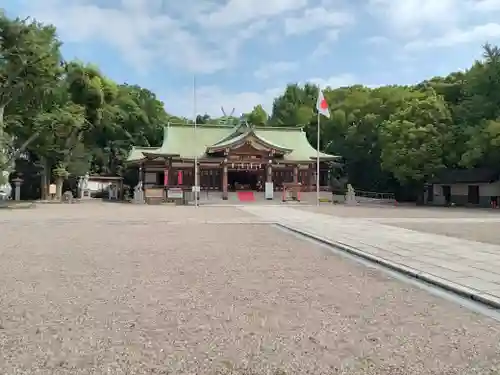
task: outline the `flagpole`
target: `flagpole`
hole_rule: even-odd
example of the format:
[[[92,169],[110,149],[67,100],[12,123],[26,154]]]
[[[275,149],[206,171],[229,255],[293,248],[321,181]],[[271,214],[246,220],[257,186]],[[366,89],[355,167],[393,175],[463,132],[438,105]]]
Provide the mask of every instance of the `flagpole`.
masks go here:
[[[197,106],[196,83],[196,75],[193,75],[193,110],[194,132],[194,144],[197,145]],[[195,152],[194,163],[195,163],[194,172],[195,174],[194,178],[195,192],[194,191],[195,199],[195,207],[198,208],[198,197],[199,199],[198,187],[199,183],[198,178],[198,156]]]
[[[319,178],[320,170],[320,113],[318,109],[317,122],[317,145],[316,149],[317,149],[316,171],[316,202],[319,207],[320,201],[320,176]]]

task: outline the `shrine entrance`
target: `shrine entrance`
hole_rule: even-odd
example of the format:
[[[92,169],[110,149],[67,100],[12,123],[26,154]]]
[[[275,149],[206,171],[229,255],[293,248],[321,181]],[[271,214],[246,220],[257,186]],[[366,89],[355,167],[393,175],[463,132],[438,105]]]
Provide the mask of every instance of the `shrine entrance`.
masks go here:
[[[255,190],[253,191],[261,190],[264,183],[264,175],[263,170],[228,170],[228,183],[230,191]]]

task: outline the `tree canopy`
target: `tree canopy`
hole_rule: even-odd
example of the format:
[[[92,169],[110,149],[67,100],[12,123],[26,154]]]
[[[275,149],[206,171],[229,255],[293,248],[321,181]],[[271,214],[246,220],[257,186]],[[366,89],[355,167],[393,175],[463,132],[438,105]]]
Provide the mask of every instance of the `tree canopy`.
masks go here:
[[[63,59],[55,28],[30,19],[10,19],[0,11],[0,170],[19,170],[22,160],[33,167],[29,172],[39,179],[39,195],[46,196],[49,182],[57,181],[59,185],[69,176],[78,176],[87,172],[125,176],[127,172],[124,162],[131,146],[157,146],[161,144],[163,127],[169,122],[190,122],[166,112],[163,104],[149,89],[111,81],[95,66]],[[498,167],[500,159],[500,48],[486,43],[483,54],[464,72],[451,72],[447,77],[434,77],[413,86],[390,86],[370,88],[359,85],[323,89],[332,117],[321,121],[321,151],[344,156],[348,178],[355,188],[376,191],[392,191],[412,197],[424,183],[445,168]],[[317,123],[315,106],[319,88],[312,84],[289,84],[274,101],[269,114],[260,103],[244,116],[249,123],[261,126],[299,126],[304,128],[312,145],[316,145]],[[237,122],[235,118],[212,118],[206,114],[199,114],[196,119],[197,124]]]

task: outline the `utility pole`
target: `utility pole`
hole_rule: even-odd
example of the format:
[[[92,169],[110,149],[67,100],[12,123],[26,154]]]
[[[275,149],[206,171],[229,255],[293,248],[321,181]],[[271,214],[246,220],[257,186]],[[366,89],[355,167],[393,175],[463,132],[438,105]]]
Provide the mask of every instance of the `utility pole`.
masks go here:
[[[193,77],[193,110],[194,132],[194,143],[197,144],[197,106],[196,83],[196,74]],[[199,155],[195,154],[194,159],[195,166],[194,171],[195,175],[194,177],[195,193],[194,191],[195,199],[195,207],[198,207],[199,190],[198,171],[198,156]]]

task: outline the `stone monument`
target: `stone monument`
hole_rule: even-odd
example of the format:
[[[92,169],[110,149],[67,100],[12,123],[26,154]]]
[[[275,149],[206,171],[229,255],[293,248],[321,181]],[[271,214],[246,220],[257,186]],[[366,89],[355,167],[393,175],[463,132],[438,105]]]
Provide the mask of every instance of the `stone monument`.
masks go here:
[[[9,179],[10,173],[7,171],[3,171],[1,172],[3,177],[6,181],[6,183],[2,184],[0,184],[0,200],[8,200],[11,198],[12,192],[12,187],[9,181]]]
[[[64,203],[68,203],[70,204],[74,202],[74,200],[73,193],[69,190],[62,194],[62,202]]]
[[[347,184],[347,191],[346,195],[345,202],[347,205],[356,205],[357,203],[355,193],[355,191],[351,184]]]
[[[142,181],[138,181],[140,182],[135,186],[134,190],[134,194],[133,199],[134,203],[139,204],[144,204],[144,194]]]
[[[118,187],[114,184],[110,184],[108,188],[108,199],[111,200],[117,200],[118,198]]]
[[[91,198],[90,190],[88,185],[89,179],[89,175],[88,173],[84,175],[86,176],[80,177],[78,185],[79,191],[79,198],[82,199],[87,199]]]

